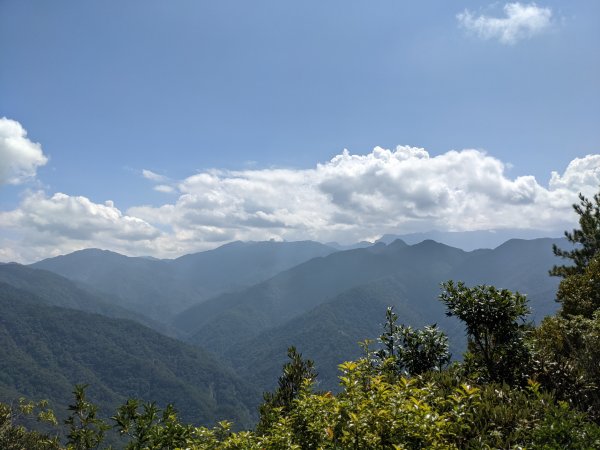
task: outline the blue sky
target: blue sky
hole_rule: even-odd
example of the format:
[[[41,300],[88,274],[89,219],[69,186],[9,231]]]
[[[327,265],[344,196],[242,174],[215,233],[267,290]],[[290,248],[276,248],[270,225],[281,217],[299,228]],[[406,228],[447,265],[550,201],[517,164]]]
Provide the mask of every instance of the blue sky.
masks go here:
[[[465,229],[517,226],[551,229],[566,224],[550,217],[544,223],[516,218],[485,220],[487,208],[498,210],[497,201],[542,203],[537,188],[552,193],[558,184],[548,185],[554,170],[571,191],[597,189],[600,163],[583,157],[600,153],[600,3],[593,1],[518,3],[462,1],[308,1],[298,2],[264,1],[29,1],[5,0],[0,3],[0,116],[19,123],[32,143],[39,143],[47,162],[38,159],[26,176],[5,178],[0,204],[4,257],[26,260],[90,245],[109,247],[132,254],[150,253],[165,257],[239,238],[368,238],[391,231],[416,231],[427,227]],[[404,194],[390,206],[385,188],[413,171],[379,162],[372,178],[349,192],[332,182],[344,171],[357,170],[347,183],[356,183],[356,173],[370,173],[368,156],[376,145],[390,150],[397,160],[405,160],[394,149],[399,145],[426,149],[432,162],[423,173],[443,174],[449,150],[480,149],[476,167],[493,167],[492,160],[502,166],[493,186],[473,183],[474,194],[485,196],[480,212],[462,202],[459,210],[471,214],[462,222],[452,215],[450,197],[456,201],[457,182],[448,181],[431,195],[398,187]],[[302,203],[286,212],[279,202],[249,182],[279,173],[284,181],[298,177],[300,184],[289,188],[292,193],[309,183],[336,206],[325,217],[301,215]],[[51,199],[57,194],[68,196],[67,202],[89,201],[79,212],[84,215],[111,200],[112,221],[143,224],[140,233],[120,238],[120,225],[93,230],[93,219],[76,217],[67,225],[43,215],[40,201],[56,212]],[[342,172],[314,175],[318,164],[325,165],[345,149],[362,160],[336,165]],[[198,211],[216,209],[208,203],[228,206],[217,215],[224,221],[238,220],[232,229]],[[357,214],[374,215],[382,226],[363,220],[353,229],[348,218]],[[195,175],[213,173],[216,184],[198,186]],[[555,216],[560,217],[574,199],[563,193]],[[389,168],[394,175],[386,181],[376,177]],[[1,155],[5,167],[11,167],[10,152]],[[505,194],[511,182],[518,194]],[[419,167],[419,152],[409,153]],[[187,201],[185,213],[176,208]],[[240,210],[226,209],[244,203]]]

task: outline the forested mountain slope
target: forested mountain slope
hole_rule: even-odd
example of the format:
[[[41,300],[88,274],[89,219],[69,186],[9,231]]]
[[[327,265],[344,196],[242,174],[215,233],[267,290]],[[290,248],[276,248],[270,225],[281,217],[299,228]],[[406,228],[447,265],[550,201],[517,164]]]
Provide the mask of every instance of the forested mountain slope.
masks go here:
[[[90,384],[90,397],[102,407],[105,414],[112,413],[117,405],[132,397],[155,401],[162,405],[173,402],[182,416],[195,423],[212,424],[217,420],[234,418],[242,426],[250,425],[253,421],[259,393],[205,351],[164,336],[150,329],[129,320],[114,319],[64,308],[46,306],[43,300],[30,293],[0,282],[0,400],[8,402],[20,396],[36,399],[49,398],[58,409],[63,411],[72,398],[71,391],[76,383]]]
[[[557,261],[551,250],[553,242],[564,246],[564,239],[511,240],[496,249],[465,252],[429,240],[410,247],[398,241],[388,246],[380,245],[364,249],[337,253],[326,258],[310,261],[257,286],[233,295],[219,297],[189,310],[179,318],[179,323],[198,324],[199,328],[191,337],[191,341],[215,349],[259,382],[262,388],[270,388],[285,357],[285,349],[293,344],[308,357],[315,360],[322,385],[331,389],[336,383],[335,366],[346,358],[360,355],[359,341],[376,338],[380,333],[386,306],[394,306],[401,322],[416,327],[436,323],[449,334],[452,352],[458,357],[464,349],[464,331],[454,319],[446,317],[444,308],[437,298],[440,293],[439,283],[448,279],[462,280],[470,284],[492,284],[529,294],[533,318],[555,312],[557,308],[554,297],[558,280],[549,276],[548,271]]]
[[[48,305],[64,307],[103,315],[109,317],[135,320],[158,331],[169,334],[170,330],[167,326],[159,323],[139,313],[135,313],[121,306],[118,301],[100,292],[94,292],[84,286],[75,283],[57,274],[44,270],[36,269],[18,264],[0,264],[0,281],[35,295],[38,299]]]
[[[263,390],[271,390],[275,387],[278,375],[284,362],[287,348],[294,345],[305,355],[314,361],[319,375],[319,389],[336,390],[339,386],[337,365],[347,360],[356,358],[362,355],[363,351],[358,343],[368,339],[375,339],[381,332],[380,324],[385,317],[386,308],[393,304],[403,322],[421,326],[427,323],[426,317],[415,307],[405,302],[398,302],[398,290],[403,290],[403,285],[391,277],[383,280],[351,289],[337,296],[333,299],[277,327],[271,328],[248,340],[240,340],[227,349],[224,356],[231,361],[233,366],[246,373],[259,384]]]
[[[88,249],[79,251],[66,255],[48,259],[35,263],[31,267],[44,269],[108,294],[123,306],[133,311],[147,315],[156,320],[160,320],[166,316],[170,316],[173,310],[183,307],[190,302],[197,301],[200,297],[182,287],[175,280],[174,272],[168,263],[163,261],[145,258],[132,258],[113,252],[95,249]]]
[[[191,332],[191,342],[199,343],[220,352],[233,342],[252,338],[269,328],[282,325],[287,321],[304,313],[349,289],[394,275],[409,287],[405,290],[422,314],[426,314],[434,301],[429,294],[437,288],[438,280],[446,279],[451,269],[468,258],[468,253],[429,240],[411,247],[398,240],[388,246],[381,244],[366,248],[334,253],[325,258],[314,259],[278,275],[267,281],[240,292],[217,297],[185,311],[176,318],[174,325],[181,330]],[[231,330],[228,337],[221,330]]]

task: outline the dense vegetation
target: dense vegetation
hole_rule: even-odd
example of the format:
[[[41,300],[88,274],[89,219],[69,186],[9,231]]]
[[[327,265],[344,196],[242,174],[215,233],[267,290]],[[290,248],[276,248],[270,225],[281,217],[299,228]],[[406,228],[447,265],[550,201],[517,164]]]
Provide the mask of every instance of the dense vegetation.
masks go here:
[[[258,393],[249,385],[205,351],[167,337],[129,320],[116,319],[69,309],[44,305],[34,294],[0,283],[0,359],[2,366],[0,373],[0,398],[13,399],[23,396],[49,399],[60,414],[69,402],[74,383],[90,383],[90,393],[97,402],[106,416],[129,397],[155,400],[163,404],[175,401],[184,419],[198,423],[210,424],[217,420],[236,417],[241,426],[247,426],[255,420],[256,397]]]
[[[562,277],[557,297],[561,307],[558,313],[545,319],[537,327],[527,321],[529,310],[526,298],[517,292],[485,285],[470,286],[450,281],[443,283],[439,299],[447,314],[458,319],[467,337],[467,347],[462,362],[449,365],[449,348],[446,336],[435,326],[416,329],[398,323],[398,317],[391,308],[387,310],[384,327],[376,343],[364,342],[363,356],[340,365],[340,392],[321,391],[315,381],[317,376],[313,362],[304,359],[293,347],[288,352],[288,360],[273,392],[265,393],[258,425],[254,431],[231,432],[231,423],[221,421],[212,429],[180,421],[172,405],[161,410],[154,404],[129,400],[120,406],[109,421],[98,418],[96,407],[88,401],[84,387],[77,385],[62,434],[39,434],[19,426],[15,416],[20,412],[34,414],[37,406],[39,419],[51,424],[57,421],[44,404],[21,404],[14,408],[0,407],[0,448],[59,448],[61,444],[73,449],[101,448],[106,431],[111,428],[125,437],[127,449],[189,448],[198,450],[219,449],[453,449],[474,448],[591,449],[600,447],[600,307],[597,286],[600,268],[600,213],[582,196],[580,205],[574,205],[582,228],[566,235],[580,244],[581,253],[555,250],[556,255],[571,259],[574,264],[553,269],[552,273]]]

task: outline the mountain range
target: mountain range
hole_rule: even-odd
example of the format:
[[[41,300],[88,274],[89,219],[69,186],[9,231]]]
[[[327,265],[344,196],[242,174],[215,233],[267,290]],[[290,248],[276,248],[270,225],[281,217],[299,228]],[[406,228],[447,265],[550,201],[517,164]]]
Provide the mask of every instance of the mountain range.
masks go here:
[[[548,270],[558,262],[552,251],[552,245],[566,246],[566,240],[545,238],[532,240],[512,239],[493,249],[467,251],[430,240],[411,245],[399,239],[369,245],[362,243],[345,250],[314,242],[235,242],[211,251],[188,255],[172,260],[131,257],[92,248],[28,265],[0,264],[1,327],[4,350],[0,355],[0,363],[5,367],[15,366],[13,375],[0,378],[0,401],[20,395],[51,398],[64,405],[74,383],[90,382],[108,407],[132,394],[160,401],[170,399],[193,420],[206,422],[223,416],[228,410],[240,425],[252,422],[261,391],[273,389],[291,344],[316,362],[321,389],[336,390],[338,364],[363,352],[357,342],[379,337],[387,306],[394,306],[400,322],[416,327],[435,323],[448,333],[453,354],[459,358],[465,346],[465,333],[457,321],[448,317],[438,298],[441,282],[451,279],[473,284],[491,284],[527,294],[535,322],[558,309],[554,297],[559,279],[548,277]]]
[[[172,260],[162,260],[139,257],[129,257],[105,250],[89,249],[75,252],[67,255],[46,259],[31,265],[32,268],[48,270],[117,299],[121,306],[159,321],[164,321],[187,307],[226,291],[241,289],[269,278],[282,271],[314,257],[327,255],[334,252],[334,248],[313,241],[287,242],[234,242],[209,251],[186,255]]]
[[[440,283],[449,279],[464,281],[468,284],[490,284],[527,293],[535,321],[558,309],[553,297],[559,280],[548,276],[548,271],[556,261],[552,251],[552,244],[565,245],[561,239],[537,239],[533,240],[511,240],[493,250],[464,251],[429,240],[410,246],[399,239],[388,245],[381,243],[370,247],[338,252],[322,258],[315,258],[245,290],[221,295],[192,307],[176,316],[173,325],[189,335],[188,341],[206,348],[230,360],[235,367],[241,367],[265,386],[274,381],[277,369],[284,360],[286,346],[296,345],[321,368],[321,380],[329,389],[336,385],[335,368],[345,358],[359,353],[358,341],[378,337],[386,306],[394,306],[402,322],[415,327],[436,323],[448,333],[455,354],[461,354],[465,344],[464,332],[455,320],[447,317],[443,305],[437,300]],[[271,370],[265,373],[266,368],[255,360],[272,362]]]

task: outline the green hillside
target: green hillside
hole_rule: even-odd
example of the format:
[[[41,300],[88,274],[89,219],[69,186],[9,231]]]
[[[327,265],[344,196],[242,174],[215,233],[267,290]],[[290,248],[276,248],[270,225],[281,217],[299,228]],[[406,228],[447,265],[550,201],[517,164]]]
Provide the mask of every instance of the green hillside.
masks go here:
[[[174,323],[177,328],[192,334],[191,342],[204,342],[219,352],[231,341],[220,335],[219,330],[232,328],[240,340],[251,338],[271,327],[278,326],[347,290],[393,274],[403,277],[408,281],[420,278],[419,273],[428,271],[434,277],[442,279],[452,266],[452,262],[464,260],[467,254],[461,250],[439,245],[423,252],[426,243],[409,247],[400,240],[388,246],[382,244],[363,249],[358,249],[334,253],[325,258],[316,258],[280,274],[265,282],[234,294],[222,295],[189,309],[178,315]]]
[[[561,240],[541,239],[532,241],[514,240],[493,250],[481,250],[467,253],[432,241],[426,241],[413,246],[407,246],[398,241],[390,246],[381,245],[365,249],[337,253],[326,258],[309,261],[262,284],[236,294],[220,297],[189,310],[181,319],[191,324],[195,318],[200,329],[191,337],[191,342],[210,346],[258,382],[262,389],[270,388],[285,357],[286,348],[293,344],[316,363],[321,385],[330,390],[336,387],[336,366],[347,358],[360,356],[359,341],[378,336],[385,306],[394,305],[401,322],[416,327],[436,323],[450,335],[451,352],[459,358],[465,347],[465,334],[457,321],[446,316],[443,306],[437,299],[441,282],[449,279],[464,280],[471,284],[493,284],[528,294],[534,319],[556,312],[557,305],[554,301],[558,280],[548,276],[548,270],[555,261],[551,248],[553,243],[565,243]],[[371,276],[372,281],[344,289]],[[305,312],[297,313],[304,306]]]
[[[190,422],[208,424],[224,418],[234,418],[242,427],[253,423],[255,406],[259,393],[206,352],[162,335],[152,330],[129,320],[114,319],[74,310],[44,305],[39,297],[1,282],[0,287],[0,367],[0,400],[8,402],[21,395],[36,399],[49,399],[61,410],[70,400],[74,384],[83,383],[90,385],[90,397],[99,404],[105,414],[111,413],[117,405],[130,397],[152,400],[162,405],[173,402],[183,417]]]

